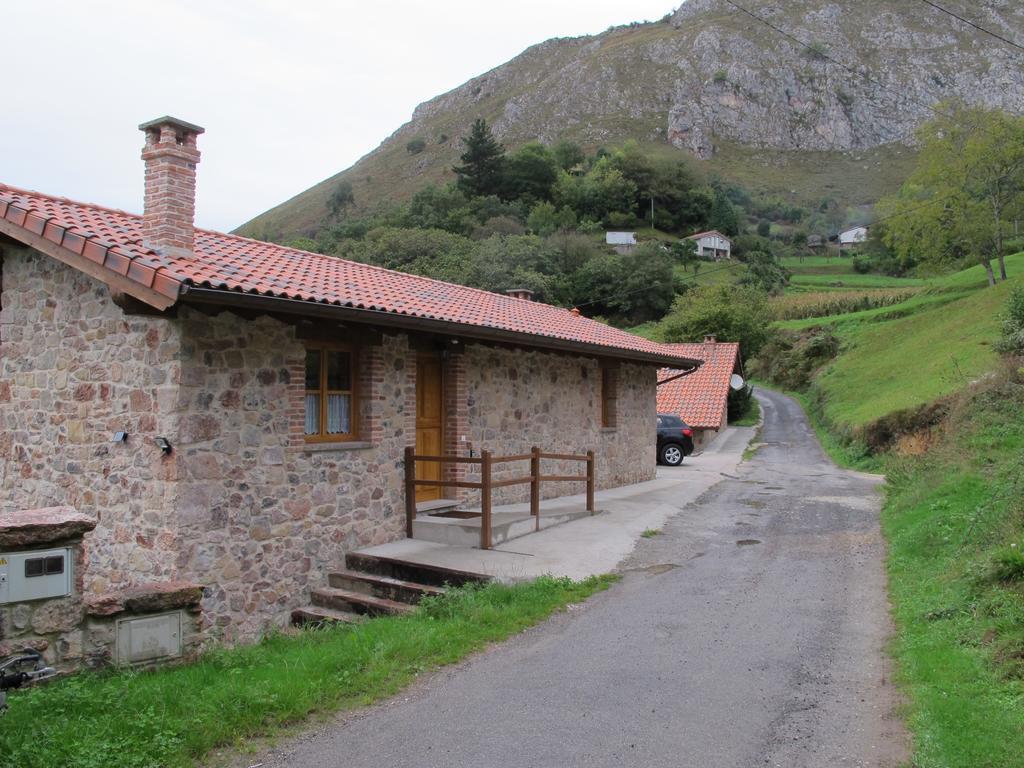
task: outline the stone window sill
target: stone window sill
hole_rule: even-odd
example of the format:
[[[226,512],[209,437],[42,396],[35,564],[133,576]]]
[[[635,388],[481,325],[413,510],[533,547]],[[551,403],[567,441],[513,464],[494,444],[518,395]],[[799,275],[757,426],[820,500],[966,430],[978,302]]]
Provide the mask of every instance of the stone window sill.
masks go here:
[[[617,427],[603,427],[599,429],[601,434],[608,434],[617,432]]]
[[[340,441],[338,442],[326,442],[306,443],[300,450],[305,453],[311,453],[358,450],[373,448],[373,443],[366,441]]]

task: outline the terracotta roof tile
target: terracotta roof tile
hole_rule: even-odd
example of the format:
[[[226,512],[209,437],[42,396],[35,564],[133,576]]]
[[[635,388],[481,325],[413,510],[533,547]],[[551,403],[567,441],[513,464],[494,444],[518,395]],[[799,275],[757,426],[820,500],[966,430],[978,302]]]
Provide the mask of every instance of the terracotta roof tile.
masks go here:
[[[0,183],[0,216],[115,272],[174,299],[184,284],[384,312],[609,348],[609,352],[631,352],[677,359],[682,366],[688,360],[676,346],[656,343],[553,306],[232,235],[197,229],[194,253],[185,255],[160,254],[142,245],[141,216],[10,187]]]
[[[678,414],[689,426],[702,429],[721,429],[727,401],[731,377],[737,365],[739,354],[739,342],[668,344],[682,356],[704,361],[703,365],[695,372],[657,386],[657,409],[659,413]],[[658,381],[664,381],[682,372],[668,368],[658,371]]]

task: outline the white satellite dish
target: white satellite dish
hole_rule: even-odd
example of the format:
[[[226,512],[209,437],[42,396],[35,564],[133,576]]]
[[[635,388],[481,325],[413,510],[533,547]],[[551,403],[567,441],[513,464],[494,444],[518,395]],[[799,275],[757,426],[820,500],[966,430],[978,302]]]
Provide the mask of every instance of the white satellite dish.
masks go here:
[[[744,378],[740,375],[735,373],[731,375],[730,382],[730,387],[734,390],[741,390],[745,385]]]

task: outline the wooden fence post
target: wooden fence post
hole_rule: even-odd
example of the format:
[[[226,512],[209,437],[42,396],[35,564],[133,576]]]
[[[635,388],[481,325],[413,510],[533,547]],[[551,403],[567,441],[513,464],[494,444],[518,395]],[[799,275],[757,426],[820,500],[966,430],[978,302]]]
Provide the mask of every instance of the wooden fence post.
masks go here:
[[[531,476],[530,499],[531,514],[535,519],[535,531],[540,531],[540,477],[541,469],[540,448],[536,446],[531,448],[530,471]]]
[[[404,451],[405,493],[406,521],[406,534],[408,538],[413,538],[413,523],[416,513],[416,503],[415,496],[416,492],[415,479],[415,448],[407,446]]]
[[[481,450],[481,548],[486,550],[491,548],[491,531],[492,479],[491,475],[492,463],[492,453],[487,450]]]
[[[587,500],[587,509],[593,516],[595,509],[595,453],[590,449],[587,453],[587,488],[586,492]]]

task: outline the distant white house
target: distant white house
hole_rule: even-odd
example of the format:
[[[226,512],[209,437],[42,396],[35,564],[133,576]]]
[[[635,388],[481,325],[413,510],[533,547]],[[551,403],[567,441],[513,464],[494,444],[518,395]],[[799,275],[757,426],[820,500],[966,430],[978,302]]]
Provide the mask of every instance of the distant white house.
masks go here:
[[[696,241],[697,255],[702,258],[717,260],[731,259],[731,240],[722,233],[715,230],[692,234],[686,239]]]
[[[845,250],[853,248],[867,241],[868,229],[864,226],[856,226],[840,233],[839,238],[839,244],[840,250]]]
[[[606,234],[606,244],[612,246],[616,252],[623,253],[630,252],[637,245],[636,232],[608,231]]]

